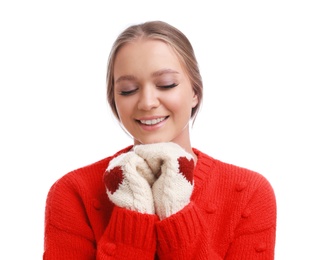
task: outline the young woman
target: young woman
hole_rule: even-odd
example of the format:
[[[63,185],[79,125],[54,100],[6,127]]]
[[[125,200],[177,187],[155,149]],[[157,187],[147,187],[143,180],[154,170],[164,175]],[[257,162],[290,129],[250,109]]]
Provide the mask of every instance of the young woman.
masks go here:
[[[276,223],[276,204],[274,192],[268,181],[258,173],[214,159],[190,145],[189,123],[195,118],[202,100],[202,82],[194,52],[190,43],[184,34],[169,24],[159,21],[153,21],[131,26],[123,31],[116,40],[110,54],[107,73],[107,97],[112,110],[124,129],[132,136],[133,144],[105,159],[66,174],[51,187],[46,203],[44,259],[205,259],[246,259],[274,259]]]

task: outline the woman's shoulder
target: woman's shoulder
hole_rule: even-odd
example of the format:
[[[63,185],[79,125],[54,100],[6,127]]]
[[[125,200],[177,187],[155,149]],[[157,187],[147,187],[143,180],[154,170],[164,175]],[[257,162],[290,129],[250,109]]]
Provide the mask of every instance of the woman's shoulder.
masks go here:
[[[220,224],[225,228],[225,223],[230,226],[226,229],[234,230],[234,236],[238,236],[242,234],[248,234],[262,231],[276,226],[276,199],[274,191],[270,183],[264,175],[256,171],[217,159],[198,151],[198,160],[197,167],[200,159],[200,176],[204,176],[204,182],[199,184],[201,187],[196,190],[195,203],[207,212],[214,214],[211,216],[218,216],[219,222],[223,219],[228,219],[230,220]],[[209,165],[208,169],[205,165]]]
[[[248,188],[255,189],[258,187],[264,187],[272,189],[271,185],[268,179],[261,173],[252,169],[247,168],[236,164],[226,162],[222,160],[214,158],[207,154],[195,149],[196,154],[198,154],[200,169],[205,174],[206,168],[210,174],[210,178],[215,179],[220,182],[229,186],[234,185],[236,190],[242,190],[247,186]]]
[[[65,174],[53,183],[50,189],[49,194],[54,193],[60,193],[68,191],[81,193],[81,191],[86,190],[96,190],[95,187],[102,188],[102,180],[104,172],[108,166],[110,160],[120,154],[129,150],[132,146],[128,146],[112,155],[95,162],[73,170]]]

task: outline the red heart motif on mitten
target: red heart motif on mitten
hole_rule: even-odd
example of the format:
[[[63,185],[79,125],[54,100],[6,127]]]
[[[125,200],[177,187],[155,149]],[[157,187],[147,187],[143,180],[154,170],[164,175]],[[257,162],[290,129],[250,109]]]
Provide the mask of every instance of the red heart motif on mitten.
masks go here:
[[[105,172],[104,177],[104,181],[106,186],[111,193],[112,194],[118,189],[119,185],[123,182],[124,178],[122,168],[119,166],[117,166],[115,167],[109,171]]]
[[[193,175],[194,163],[193,159],[189,160],[185,157],[179,157],[178,160],[179,166],[179,170],[180,174],[181,174],[187,179],[188,183],[189,181],[192,185],[193,181]]]

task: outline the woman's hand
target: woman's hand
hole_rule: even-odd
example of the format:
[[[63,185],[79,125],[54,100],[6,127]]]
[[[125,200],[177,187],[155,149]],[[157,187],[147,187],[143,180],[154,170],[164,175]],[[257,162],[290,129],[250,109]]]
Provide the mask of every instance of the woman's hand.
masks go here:
[[[190,202],[190,198],[193,190],[193,176],[194,162],[193,157],[177,144],[171,142],[169,143],[159,143],[134,146],[134,151],[138,156],[143,158],[151,169],[154,175],[157,179],[154,183],[150,183],[152,186],[152,190],[155,206],[155,212],[161,220],[166,218],[184,208]]]
[[[116,205],[120,207],[125,208],[142,213],[154,214],[154,204],[151,186],[154,183],[155,179],[154,175],[144,159],[143,159],[134,152],[130,151],[112,159],[104,175],[104,182],[106,186],[109,199]]]

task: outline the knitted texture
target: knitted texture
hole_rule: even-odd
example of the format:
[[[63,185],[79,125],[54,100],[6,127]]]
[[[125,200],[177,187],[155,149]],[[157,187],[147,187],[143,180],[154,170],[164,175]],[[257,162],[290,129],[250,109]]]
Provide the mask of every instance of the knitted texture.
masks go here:
[[[219,161],[193,148],[197,161],[193,174],[195,183],[189,204],[175,214],[160,221],[155,214],[143,214],[139,212],[116,206],[108,197],[102,177],[112,159],[131,150],[131,145],[113,156],[71,172],[56,181],[48,193],[46,204],[45,223],[44,260],[109,259],[162,259],[191,259],[204,260],[209,259],[216,260],[221,259],[230,260],[234,259],[243,260],[255,259],[260,260],[274,260],[274,254],[276,227],[276,206],[275,195],[269,182],[261,175],[252,171]]]
[[[150,185],[154,182],[155,178],[151,170],[145,161],[135,153],[130,151],[130,152],[122,154],[112,160],[111,161],[104,175],[104,182],[107,188],[107,192],[108,196],[113,203],[118,206],[143,213],[154,214],[154,206],[152,193]]]
[[[134,146],[135,153],[142,157],[150,167],[157,178],[152,187],[152,191],[155,205],[155,211],[161,220],[168,217],[182,209],[189,204],[191,195],[193,190],[193,176],[194,162],[192,156],[177,144],[170,142],[172,143],[158,143]]]

